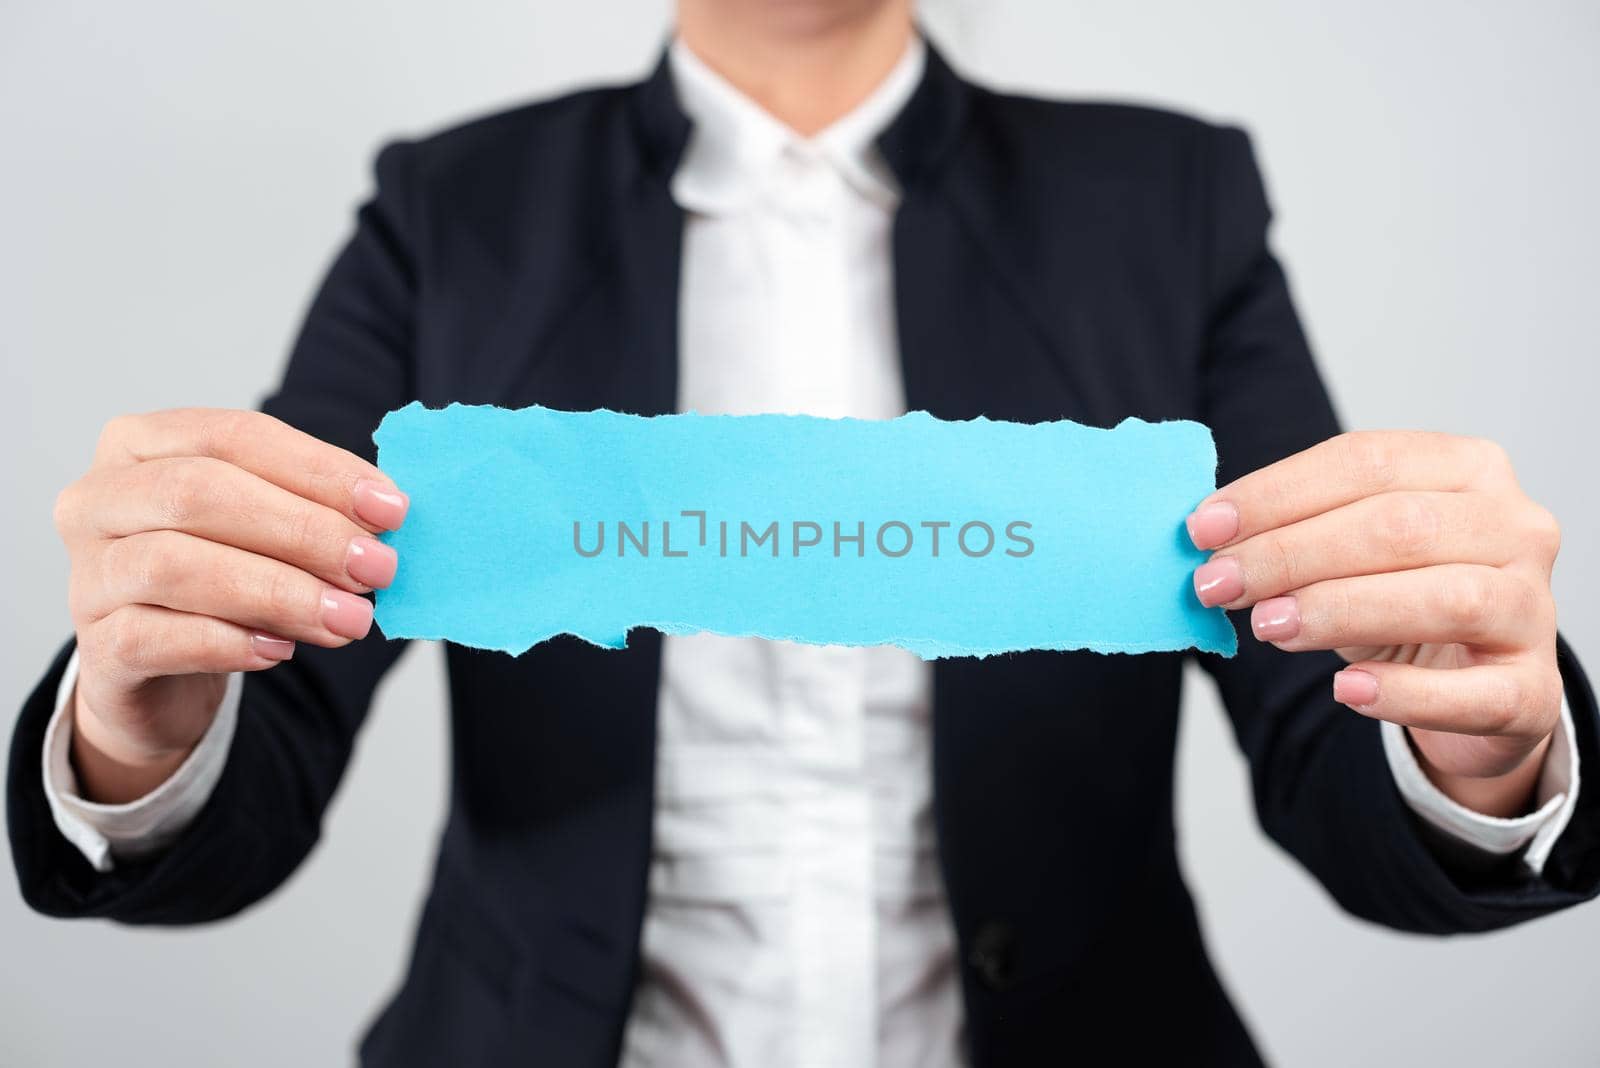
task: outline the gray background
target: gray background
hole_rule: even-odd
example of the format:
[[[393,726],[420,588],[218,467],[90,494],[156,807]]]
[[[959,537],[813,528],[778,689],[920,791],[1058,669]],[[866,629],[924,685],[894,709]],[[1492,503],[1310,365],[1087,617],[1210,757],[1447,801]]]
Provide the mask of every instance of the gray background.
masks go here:
[[[249,406],[271,385],[311,287],[367,188],[369,154],[380,140],[596,79],[630,78],[647,68],[669,22],[667,0],[547,5],[525,0],[123,4],[9,0],[0,7],[0,385],[6,404],[0,556],[12,565],[0,636],[5,703],[17,705],[66,631],[65,559],[48,521],[53,494],[85,467],[100,423],[117,412],[191,404]],[[1253,130],[1279,210],[1278,238],[1335,395],[1352,426],[1437,428],[1495,437],[1510,449],[1529,491],[1564,521],[1567,547],[1556,576],[1564,630],[1600,666],[1600,511],[1594,497],[1600,153],[1600,8],[1590,1],[1521,3],[943,0],[924,14],[962,69],[1010,88],[1163,102]],[[25,911],[9,875],[0,879],[0,1065],[337,1063],[400,973],[441,813],[446,740],[438,650],[415,648],[386,684],[317,853],[285,889],[240,919],[200,930],[142,931],[43,920]],[[1600,1015],[1593,1006],[1600,907],[1580,909],[1502,935],[1437,941],[1395,935],[1350,920],[1255,827],[1242,766],[1209,687],[1194,679],[1179,771],[1183,853],[1222,972],[1270,1056],[1290,1065],[1600,1063]]]

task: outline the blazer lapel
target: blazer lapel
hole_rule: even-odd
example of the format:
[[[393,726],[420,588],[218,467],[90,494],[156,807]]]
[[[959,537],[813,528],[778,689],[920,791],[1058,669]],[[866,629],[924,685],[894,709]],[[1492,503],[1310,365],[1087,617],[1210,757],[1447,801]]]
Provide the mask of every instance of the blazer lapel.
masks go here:
[[[1006,153],[995,132],[972,120],[978,94],[930,47],[925,79],[900,116],[880,138],[879,146],[903,187],[903,199],[893,227],[897,322],[908,405],[947,419],[991,418],[1030,422],[1067,418],[1088,421],[1101,406],[1097,382],[1068,357],[1075,346],[1058,335],[1041,302],[1071,299],[1070,294],[1034,294],[1005,240],[1013,227],[1029,225],[1027,220],[1007,219]]]
[[[499,320],[487,330],[482,348],[470,353],[449,399],[517,407],[535,404],[567,410],[605,408],[645,415],[670,413],[676,408],[678,289],[682,240],[682,212],[670,197],[670,181],[690,127],[677,106],[664,58],[649,79],[617,95],[613,120],[564,150],[562,159],[527,160],[509,177],[483,179],[520,182],[533,191],[494,200],[525,204],[517,216],[500,221],[500,229],[510,232],[509,250],[495,254],[506,289]],[[530,157],[546,151],[533,145]]]

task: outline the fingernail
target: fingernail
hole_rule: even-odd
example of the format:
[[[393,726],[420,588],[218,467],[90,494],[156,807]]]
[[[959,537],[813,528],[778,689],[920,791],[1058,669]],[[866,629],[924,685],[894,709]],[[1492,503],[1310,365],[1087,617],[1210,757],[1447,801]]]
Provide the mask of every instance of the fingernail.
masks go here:
[[[345,564],[347,572],[355,581],[373,588],[387,587],[393,580],[397,567],[397,554],[393,548],[371,537],[359,536],[352,539],[348,546]]]
[[[373,605],[366,598],[339,590],[329,589],[322,594],[322,623],[330,631],[342,637],[357,639],[364,637],[371,627],[373,616]]]
[[[1291,639],[1297,636],[1301,628],[1301,621],[1296,598],[1291,595],[1263,600],[1254,606],[1251,617],[1252,629],[1258,639],[1273,642]]]
[[[1187,517],[1186,524],[1190,538],[1196,547],[1202,549],[1212,549],[1227,543],[1237,535],[1239,528],[1239,516],[1236,506],[1227,502],[1213,502],[1201,506]]]
[[[1243,595],[1242,573],[1238,561],[1232,557],[1220,557],[1210,561],[1196,569],[1194,576],[1195,591],[1203,605],[1213,607],[1229,603]]]
[[[1378,695],[1378,679],[1373,673],[1358,669],[1344,669],[1335,674],[1333,682],[1334,696],[1336,701],[1360,710],[1375,703]]]
[[[295,649],[295,643],[290,640],[263,633],[254,633],[250,635],[253,654],[262,658],[277,661],[283,661],[291,658]]]
[[[406,494],[387,484],[369,479],[361,479],[356,484],[353,491],[354,510],[361,519],[377,527],[390,530],[397,529],[403,522],[409,506],[409,499]]]

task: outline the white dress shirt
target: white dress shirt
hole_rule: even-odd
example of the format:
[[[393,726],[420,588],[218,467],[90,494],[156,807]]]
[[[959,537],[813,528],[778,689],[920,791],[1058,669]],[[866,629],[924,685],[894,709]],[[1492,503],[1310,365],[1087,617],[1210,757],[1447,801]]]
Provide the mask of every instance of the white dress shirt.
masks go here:
[[[624,1042],[624,1065],[952,1065],[960,1063],[960,1000],[953,936],[939,881],[931,816],[930,669],[903,649],[824,647],[704,634],[664,639],[658,718],[657,791],[650,899],[642,939],[642,980]],[[899,191],[872,143],[908,100],[921,77],[925,51],[918,41],[868,100],[814,139],[802,139],[743,96],[678,42],[668,55],[680,101],[695,127],[671,189],[685,216],[680,323],[680,410],[717,414],[779,413],[886,420],[906,411],[893,310],[890,231]]]
[[[823,647],[704,635],[665,638],[658,701],[657,797],[640,985],[625,1034],[623,1064],[905,1068],[961,1064],[962,1017],[954,942],[936,863],[932,823],[928,664],[900,649]],[[671,190],[686,214],[682,265],[679,408],[706,413],[799,413],[830,417],[891,418],[905,411],[894,318],[891,232],[899,189],[873,144],[921,79],[925,49],[917,40],[870,98],[815,138],[803,138],[771,117],[676,42],[668,56],[679,97],[695,128]],[[76,658],[72,658],[45,739],[45,782],[56,824],[98,870],[168,844],[198,812],[220,776],[237,717],[240,683],[234,678],[215,723],[171,781],[129,805],[94,805],[77,797],[68,755]],[[1385,750],[1400,792],[1422,820],[1463,842],[1501,856],[1525,849],[1522,862],[1537,873],[1569,819],[1580,787],[1570,714],[1565,707],[1538,789],[1538,810],[1513,820],[1481,816],[1445,797],[1423,775],[1400,727],[1382,724]]]

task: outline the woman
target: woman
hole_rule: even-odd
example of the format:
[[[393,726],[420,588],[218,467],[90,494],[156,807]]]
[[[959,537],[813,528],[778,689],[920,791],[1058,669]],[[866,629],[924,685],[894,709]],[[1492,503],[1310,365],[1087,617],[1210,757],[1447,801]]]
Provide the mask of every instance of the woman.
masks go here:
[[[117,420],[107,427],[92,471],[62,494],[56,519],[72,555],[75,635],[27,703],[14,738],[9,804],[13,852],[29,903],[51,914],[179,924],[225,916],[271,892],[310,849],[376,684],[401,647],[372,634],[368,599],[404,563],[371,535],[404,523],[408,499],[371,461],[370,434],[382,413],[413,400],[636,411],[791,411],[881,419],[919,408],[947,418],[1201,419],[1217,436],[1224,485],[1189,517],[1189,536],[1213,557],[1196,572],[1196,596],[1239,613],[1240,656],[1199,659],[1218,682],[1253,770],[1262,823],[1353,912],[1404,929],[1446,933],[1507,925],[1594,896],[1599,814],[1572,774],[1596,749],[1594,695],[1556,633],[1549,578],[1559,534],[1491,443],[1421,433],[1340,434],[1266,240],[1267,206],[1245,136],[1165,112],[1003,97],[961,81],[917,35],[908,0],[681,0],[676,41],[646,83],[518,108],[379,155],[377,192],[323,287],[267,414],[186,410]],[[518,659],[450,647],[455,755],[451,810],[407,982],[362,1044],[365,1063],[1013,1064],[1062,1059],[1112,1043],[1124,1062],[1255,1063],[1256,1051],[1209,969],[1173,850],[1170,776],[1182,658],[1043,654],[926,664],[893,649],[841,649],[650,633],[615,653],[555,640]]]

